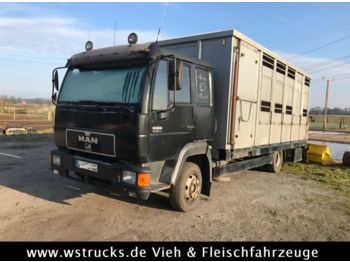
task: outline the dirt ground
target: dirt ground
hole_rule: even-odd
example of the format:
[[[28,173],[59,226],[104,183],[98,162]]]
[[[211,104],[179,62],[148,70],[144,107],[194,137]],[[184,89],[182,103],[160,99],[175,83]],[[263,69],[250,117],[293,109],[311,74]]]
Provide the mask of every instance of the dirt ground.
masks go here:
[[[178,212],[171,210],[166,197],[154,194],[149,201],[139,201],[121,196],[108,190],[61,177],[52,175],[49,169],[48,151],[55,147],[50,136],[31,136],[27,138],[6,138],[0,136],[0,152],[15,155],[21,158],[0,155],[0,240],[179,240],[350,240],[350,212],[345,206],[349,204],[349,194],[334,190],[316,181],[307,180],[298,175],[284,174],[276,175],[264,172],[250,171],[234,174],[230,183],[214,183],[210,200],[201,199],[199,208],[189,213]]]
[[[341,133],[333,132],[324,132],[326,133],[318,132],[309,132],[309,139],[311,140],[315,140],[329,142],[341,143],[350,144],[350,133],[345,133],[339,132]]]

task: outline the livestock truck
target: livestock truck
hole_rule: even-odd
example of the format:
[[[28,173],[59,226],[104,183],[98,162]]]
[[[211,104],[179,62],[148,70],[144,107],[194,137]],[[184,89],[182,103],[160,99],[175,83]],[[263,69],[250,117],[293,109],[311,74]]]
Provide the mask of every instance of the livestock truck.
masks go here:
[[[151,193],[167,190],[172,208],[187,212],[195,207],[201,194],[209,196],[213,179],[239,171],[262,166],[272,172],[279,172],[283,161],[301,161],[307,143],[308,125],[307,119],[310,82],[310,76],[286,60],[235,30],[228,30],[137,45],[136,34],[129,35],[129,44],[93,50],[91,41],[86,44],[86,51],[72,56],[63,68],[67,71],[60,86],[56,67],[53,72],[53,101],[56,105],[54,129],[54,138],[57,149],[51,151],[51,167],[54,174],[79,178],[86,181],[104,183],[133,197],[147,200]]]

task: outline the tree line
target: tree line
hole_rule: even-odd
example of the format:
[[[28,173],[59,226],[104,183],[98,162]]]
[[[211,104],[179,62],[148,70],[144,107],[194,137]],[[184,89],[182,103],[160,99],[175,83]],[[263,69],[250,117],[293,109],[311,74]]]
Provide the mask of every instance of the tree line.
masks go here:
[[[328,108],[327,110],[327,114],[330,115],[350,115],[350,107],[342,108],[337,107],[333,108]],[[309,115],[324,115],[324,108],[318,107],[314,107],[309,110]]]
[[[25,104],[39,104],[44,105],[51,104],[51,100],[43,98],[24,98],[11,96],[1,95],[0,98],[0,104],[4,105],[8,105]]]

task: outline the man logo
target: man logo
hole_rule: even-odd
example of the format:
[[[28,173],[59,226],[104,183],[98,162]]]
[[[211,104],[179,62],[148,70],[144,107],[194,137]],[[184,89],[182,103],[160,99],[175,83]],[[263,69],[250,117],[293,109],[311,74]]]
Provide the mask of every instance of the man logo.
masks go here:
[[[92,144],[98,144],[98,138],[94,137],[90,137],[86,136],[88,137],[81,135],[78,136],[78,141],[81,142]]]

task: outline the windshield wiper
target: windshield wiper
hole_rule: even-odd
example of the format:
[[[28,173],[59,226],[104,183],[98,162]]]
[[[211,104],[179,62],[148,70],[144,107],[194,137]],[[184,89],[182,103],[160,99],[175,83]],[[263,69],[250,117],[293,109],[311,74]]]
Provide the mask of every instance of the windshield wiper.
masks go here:
[[[100,102],[89,100],[80,100],[76,101],[72,101],[73,104],[82,105],[96,105],[100,104]]]
[[[127,109],[128,111],[132,112],[134,111],[134,107],[130,105],[116,102],[97,102],[101,105],[111,106],[119,108]]]
[[[122,108],[127,110],[131,112],[135,111],[134,110],[133,106],[130,106],[126,104],[115,102],[105,102],[101,101],[83,100],[77,100],[79,101],[65,102],[74,105],[80,105],[95,106],[98,108],[100,108],[102,106],[109,106],[113,107]]]

